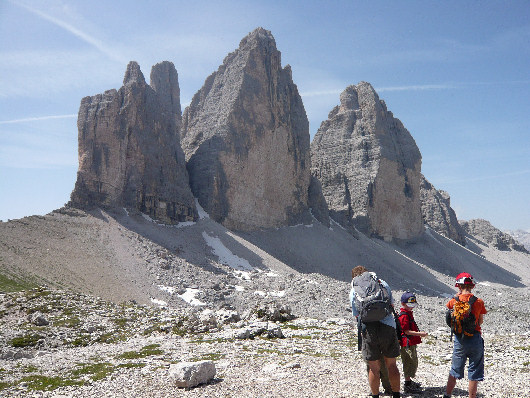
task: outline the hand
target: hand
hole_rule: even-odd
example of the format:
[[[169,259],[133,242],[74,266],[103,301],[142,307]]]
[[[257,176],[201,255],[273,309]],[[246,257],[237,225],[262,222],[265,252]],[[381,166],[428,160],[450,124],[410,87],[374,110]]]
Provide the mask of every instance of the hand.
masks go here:
[[[418,334],[420,337],[424,337],[428,336],[428,333],[426,332],[418,332]]]

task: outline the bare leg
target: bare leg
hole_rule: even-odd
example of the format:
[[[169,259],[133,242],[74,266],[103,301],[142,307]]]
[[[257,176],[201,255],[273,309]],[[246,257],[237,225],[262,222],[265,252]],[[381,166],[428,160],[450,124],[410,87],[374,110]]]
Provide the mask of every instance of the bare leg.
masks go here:
[[[388,370],[388,374],[390,382],[392,389],[393,392],[399,392],[400,390],[400,375],[396,362],[396,358],[388,358],[385,357],[385,362]]]
[[[374,360],[376,361],[367,361],[369,367],[368,378],[369,383],[372,394],[375,395],[379,394],[380,378],[380,365],[378,360]]]
[[[478,387],[478,381],[476,381],[470,380],[468,386],[469,398],[476,398],[477,391]]]
[[[455,386],[457,381],[456,378],[450,375],[449,375],[446,387],[446,394],[450,396]]]

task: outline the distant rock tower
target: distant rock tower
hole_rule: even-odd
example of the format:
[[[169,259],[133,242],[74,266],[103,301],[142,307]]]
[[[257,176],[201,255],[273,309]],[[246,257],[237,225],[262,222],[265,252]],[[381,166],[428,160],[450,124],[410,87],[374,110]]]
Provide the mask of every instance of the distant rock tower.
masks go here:
[[[468,221],[461,221],[460,223],[466,233],[471,240],[475,240],[479,243],[492,246],[496,249],[504,251],[517,251],[528,254],[528,250],[521,244],[508,234],[503,232],[492,225],[490,222],[483,219],[473,219]]]
[[[304,107],[296,86],[293,82],[290,67],[281,68],[281,53],[277,50],[275,40],[269,31],[257,28],[241,41],[238,49],[226,56],[219,69],[207,78],[202,88],[195,95],[183,115],[183,133],[181,143],[186,156],[191,188],[201,205],[213,219],[232,229],[243,230],[277,227],[299,223],[308,216],[308,191],[310,183],[310,147],[309,126]]]
[[[109,90],[102,94],[82,98],[78,116],[79,166],[75,187],[71,195],[71,204],[75,206],[102,206],[135,208],[163,222],[170,223],[197,219],[197,211],[189,186],[184,154],[179,142],[179,133],[181,120],[180,95],[177,72],[171,62],[163,62],[154,66],[151,73],[151,86],[146,83],[137,62],[130,62],[125,73],[123,85],[119,90]]]
[[[413,138],[400,121],[394,117],[369,83],[361,82],[357,86],[353,85],[346,88],[340,96],[340,106],[336,106],[330,113],[327,120],[322,123],[311,145],[312,165],[312,174],[320,180],[329,209],[331,218],[353,232],[355,228],[371,236],[379,237],[386,240],[407,241],[417,239],[424,231],[420,201],[421,155]]]
[[[422,174],[422,179],[420,187],[421,193],[422,211],[424,222],[437,232],[446,237],[464,246],[467,243],[465,237],[466,233],[457,220],[456,214],[450,205],[450,197],[448,193],[441,190],[437,190]]]

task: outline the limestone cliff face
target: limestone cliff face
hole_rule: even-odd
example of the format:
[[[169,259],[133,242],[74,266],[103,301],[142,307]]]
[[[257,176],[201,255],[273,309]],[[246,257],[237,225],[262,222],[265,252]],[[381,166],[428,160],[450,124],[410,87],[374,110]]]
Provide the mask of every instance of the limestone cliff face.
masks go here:
[[[330,210],[330,216],[337,222],[353,231],[354,227],[371,236],[375,236],[390,240],[408,241],[419,237],[423,232],[423,224],[420,197],[421,165],[421,155],[413,138],[398,119],[393,117],[370,84],[361,81],[357,86],[353,85],[346,88],[340,97],[340,106],[335,107],[330,113],[327,120],[322,123],[311,145],[312,167],[312,174],[320,180],[323,192]]]
[[[130,62],[125,73],[123,85],[118,91],[112,90],[82,99],[78,117],[79,143],[79,166],[76,184],[71,196],[71,204],[83,206],[123,206],[137,209],[161,221],[168,223],[196,219],[197,215],[193,197],[189,187],[184,155],[179,143],[180,103],[177,73],[172,63],[164,62],[154,66],[151,74],[152,86],[147,85],[137,62]]]
[[[456,214],[450,205],[450,197],[448,193],[441,190],[437,190],[422,174],[421,191],[422,214],[425,223],[438,233],[464,246],[466,245],[465,232],[457,220]]]
[[[242,40],[238,49],[228,55],[219,69],[206,79],[205,84],[195,96],[183,115],[183,133],[181,142],[186,156],[191,188],[201,205],[212,218],[230,228],[241,230],[276,227],[298,223],[307,213],[310,176],[310,145],[308,121],[302,101],[292,77],[290,67],[281,68],[281,55],[270,32],[259,27]]]

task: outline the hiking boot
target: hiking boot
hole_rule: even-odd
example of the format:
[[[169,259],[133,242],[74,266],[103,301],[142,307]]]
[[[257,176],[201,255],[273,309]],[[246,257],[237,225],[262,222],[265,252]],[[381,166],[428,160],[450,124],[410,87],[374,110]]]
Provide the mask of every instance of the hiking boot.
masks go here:
[[[411,385],[418,388],[422,388],[421,385],[421,383],[417,382],[411,380]]]
[[[415,386],[411,383],[410,385],[405,385],[404,388],[404,393],[411,394],[415,394],[423,392],[423,390],[421,387],[417,386]]]

